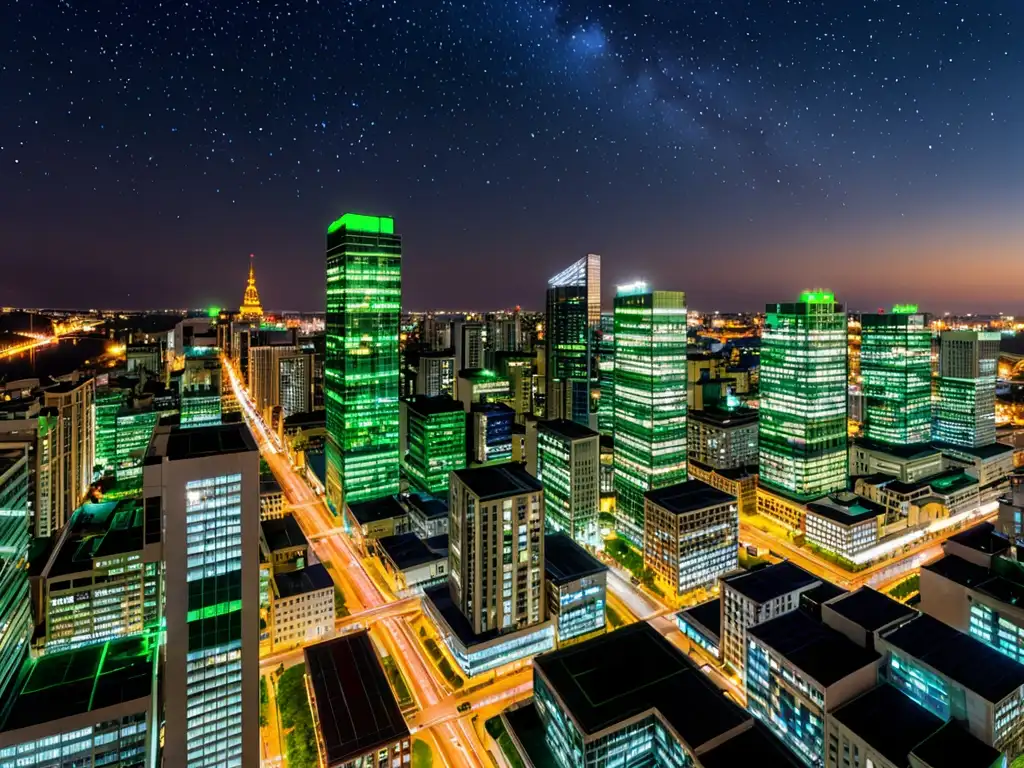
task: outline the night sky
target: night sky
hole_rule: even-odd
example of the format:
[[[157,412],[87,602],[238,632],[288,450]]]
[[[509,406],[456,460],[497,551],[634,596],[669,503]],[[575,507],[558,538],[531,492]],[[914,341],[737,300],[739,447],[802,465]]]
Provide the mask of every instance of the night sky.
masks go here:
[[[949,1],[626,0],[543,2],[524,0],[231,1],[7,0],[0,11],[0,304],[128,307],[239,304],[251,251],[266,307],[322,310],[324,228],[345,210],[393,215],[405,241],[405,307],[542,308],[546,278],[589,251],[603,254],[605,297],[617,283],[644,277],[657,288],[684,290],[695,309],[740,310],[795,297],[802,287],[825,286],[856,309],[909,300],[931,311],[1024,311],[1024,4],[1018,0]]]

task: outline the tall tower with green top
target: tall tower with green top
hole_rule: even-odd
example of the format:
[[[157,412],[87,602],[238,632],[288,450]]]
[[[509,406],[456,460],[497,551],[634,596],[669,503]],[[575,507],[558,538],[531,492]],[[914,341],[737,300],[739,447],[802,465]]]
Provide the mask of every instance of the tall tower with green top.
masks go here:
[[[767,489],[777,491],[800,501],[810,500],[846,488],[848,461],[847,432],[847,319],[845,309],[829,291],[804,291],[797,302],[767,305],[761,345],[759,431],[759,483]]]
[[[644,282],[620,287],[614,301],[614,435],[614,485],[616,493],[616,530],[621,537],[638,547],[643,545],[644,517],[644,495],[647,491],[687,480],[687,313],[684,293],[676,291],[651,291]]]
[[[348,213],[333,222],[327,229],[326,270],[326,348],[324,376],[327,433],[326,448],[326,492],[328,504],[335,514],[341,514],[345,503],[353,503],[399,492],[399,331],[401,304],[401,237],[394,232],[393,218]]]
[[[918,311],[917,305],[906,304],[893,306],[892,313],[864,314],[861,319],[861,371],[865,401],[864,433],[867,438],[889,445],[904,445],[930,442],[931,436],[932,405],[931,400],[931,335],[926,316]]]

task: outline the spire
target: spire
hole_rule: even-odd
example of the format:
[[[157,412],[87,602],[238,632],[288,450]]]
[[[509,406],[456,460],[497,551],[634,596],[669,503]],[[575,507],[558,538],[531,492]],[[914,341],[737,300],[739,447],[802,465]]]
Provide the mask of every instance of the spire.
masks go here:
[[[254,254],[250,254],[250,259],[249,274],[242,304],[240,308],[239,313],[243,319],[263,320],[263,312],[257,288],[254,267]]]

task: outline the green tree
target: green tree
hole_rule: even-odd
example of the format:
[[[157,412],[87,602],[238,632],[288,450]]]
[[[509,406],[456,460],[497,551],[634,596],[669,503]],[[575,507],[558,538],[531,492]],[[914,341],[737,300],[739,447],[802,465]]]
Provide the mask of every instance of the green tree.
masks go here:
[[[413,740],[412,749],[411,762],[412,768],[432,768],[433,760],[432,750],[428,744],[420,739]]]

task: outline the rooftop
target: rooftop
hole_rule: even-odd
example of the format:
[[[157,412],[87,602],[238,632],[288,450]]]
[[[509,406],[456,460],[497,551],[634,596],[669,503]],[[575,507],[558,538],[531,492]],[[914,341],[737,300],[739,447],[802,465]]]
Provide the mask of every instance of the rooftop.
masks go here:
[[[313,427],[326,426],[326,410],[315,410],[313,411],[303,412],[291,414],[285,417],[284,422],[284,429],[295,428],[308,428]]]
[[[806,503],[807,510],[838,523],[842,525],[852,525],[875,519],[879,516],[887,513],[883,506],[863,497],[852,494],[836,494],[819,501]]]
[[[144,544],[144,518],[142,504],[139,499],[130,498],[115,502],[93,503],[84,504],[73,513],[67,536],[57,540],[59,547],[52,560],[47,577],[51,579],[70,574],[92,571],[94,559],[143,550]]]
[[[334,582],[326,568],[318,563],[304,568],[286,572],[274,573],[274,579],[277,595],[281,598],[289,598],[334,587]]]
[[[884,453],[903,460],[923,459],[938,453],[939,449],[927,443],[923,443],[900,445],[892,445],[867,438],[859,437],[853,440],[855,445],[870,451]]]
[[[535,674],[542,673],[584,733],[593,734],[623,721],[656,710],[672,727],[692,751],[750,720],[747,713],[728,699],[679,651],[645,621],[627,626],[585,642],[538,656],[534,661]],[[615,668],[625,659],[629,660],[628,674]]]
[[[281,493],[282,491],[280,484],[273,478],[268,478],[266,479],[261,479],[259,485],[260,493],[261,495]]]
[[[448,558],[448,534],[443,534],[425,539],[421,539],[416,533],[408,532],[378,539],[377,543],[379,548],[383,550],[390,561],[401,571],[431,562]]]
[[[775,651],[823,687],[828,687],[860,669],[872,664],[880,658],[879,654],[861,647],[839,632],[827,626],[801,611],[791,611],[776,618],[749,628],[747,633]]]
[[[816,586],[801,593],[801,602],[809,601],[814,604],[820,605],[828,601],[841,595],[848,594],[848,591],[828,581],[823,581]]]
[[[599,437],[599,433],[583,425],[573,421],[565,419],[553,419],[555,420],[541,421],[538,425],[538,431],[549,432],[553,433],[565,439],[574,440]]]
[[[404,503],[407,508],[414,509],[427,520],[434,520],[447,518],[449,509],[448,501],[430,495],[418,493],[410,493],[399,498]]]
[[[949,721],[928,738],[913,748],[911,752],[919,761],[929,768],[993,768],[1001,764],[1000,759],[1002,752],[982,742],[954,721]]]
[[[899,621],[912,618],[917,612],[882,593],[865,586],[827,604],[828,608],[869,632],[873,632]]]
[[[309,543],[295,518],[291,514],[287,514],[281,518],[260,521],[261,534],[271,553],[301,547],[308,547]]]
[[[687,414],[688,419],[701,422],[719,428],[726,429],[754,425],[758,424],[759,414],[757,410],[750,408],[741,408],[734,410],[730,410],[718,408],[706,408],[702,410],[690,410]]]
[[[997,442],[985,446],[973,447],[967,447],[939,442],[933,442],[933,448],[944,453],[959,454],[967,455],[982,459],[988,459],[1014,452],[1014,447],[1005,443]]]
[[[724,583],[754,602],[763,603],[792,592],[816,585],[821,580],[788,561],[783,561],[756,570],[724,578]]]
[[[701,627],[711,633],[716,637],[720,637],[721,627],[721,601],[719,597],[680,611],[678,615],[687,622]]]
[[[978,485],[978,480],[961,469],[951,469],[922,479],[934,492],[946,495],[951,494],[968,487]]]
[[[168,433],[156,435],[150,444],[146,458],[146,464],[158,461],[165,456],[171,461],[198,458],[207,456],[252,451],[257,451],[257,447],[247,426],[241,422],[190,428],[172,427]]]
[[[908,764],[908,755],[915,747],[942,727],[944,722],[891,685],[881,684],[835,709],[832,714],[835,719],[887,759],[893,765],[904,766]]]
[[[706,509],[736,502],[736,498],[699,480],[690,480],[657,489],[648,491],[644,494],[645,498],[670,513],[675,515],[686,514]]]
[[[504,464],[464,469],[455,471],[454,475],[474,494],[482,500],[496,499],[514,495],[533,493],[542,491],[543,487],[537,479],[528,473],[522,465],[510,462]]]
[[[465,413],[465,408],[462,402],[445,395],[430,397],[422,395],[418,395],[406,401],[408,409],[423,416],[427,416],[451,413]]]
[[[29,727],[72,716],[101,710],[127,702],[146,699],[154,693],[152,689],[155,658],[158,646],[157,636],[145,634],[114,640],[60,653],[48,654],[26,662],[27,675],[4,725],[4,732]],[[148,705],[140,705],[140,711],[148,709]]]
[[[1009,551],[1011,544],[1005,537],[996,533],[994,524],[988,522],[982,522],[952,536],[947,540],[968,548],[986,554],[1001,554]]]
[[[532,700],[523,706],[507,709],[502,713],[508,725],[510,731],[525,751],[531,765],[535,768],[559,768],[559,764],[555,758],[547,741],[546,733],[535,704]]]
[[[406,516],[408,514],[395,497],[390,495],[379,498],[347,505],[351,514],[360,525],[364,525],[382,520]]]
[[[464,647],[470,648],[498,637],[502,632],[496,628],[480,634],[476,633],[466,617],[452,599],[448,583],[441,583],[424,589],[424,598],[432,603],[435,609],[439,614]]]
[[[883,639],[905,655],[918,659],[943,675],[992,702],[1000,701],[1024,685],[1024,666],[969,635],[958,631],[927,614],[920,614],[915,618],[884,634]]]
[[[587,552],[566,533],[545,534],[544,540],[545,574],[548,580],[558,585],[564,584],[578,579],[607,571],[607,567]]]
[[[340,765],[351,759],[409,736],[409,731],[367,632],[363,630],[303,648],[305,658],[327,763],[331,767]]]
[[[700,765],[704,768],[736,768],[736,766],[755,765],[759,768],[803,768],[804,764],[797,759],[793,753],[760,722],[754,721],[750,726],[728,740],[704,753],[700,757]]]

